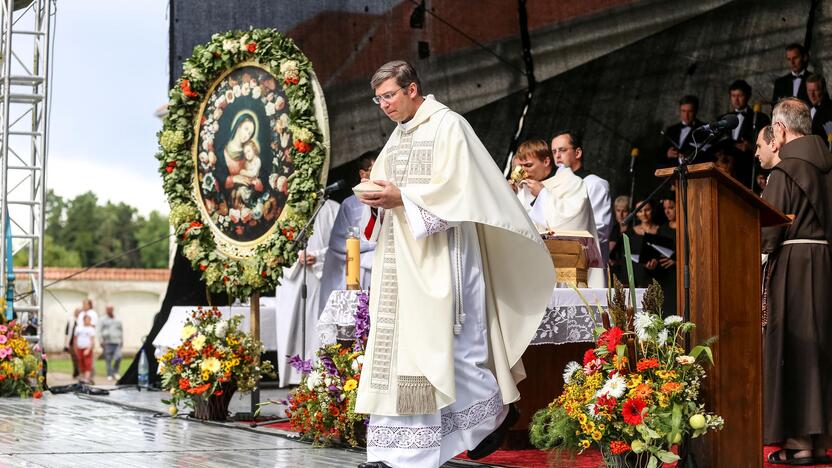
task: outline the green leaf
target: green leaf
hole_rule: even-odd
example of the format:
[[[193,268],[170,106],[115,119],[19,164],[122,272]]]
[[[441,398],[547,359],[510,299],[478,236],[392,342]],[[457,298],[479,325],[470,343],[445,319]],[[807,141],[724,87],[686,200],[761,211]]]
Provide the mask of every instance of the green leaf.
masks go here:
[[[651,455],[648,463],[647,468],[657,468],[658,464],[658,460],[655,456]]]
[[[626,345],[622,344],[620,344],[616,346],[616,353],[620,363],[626,351]]]
[[[660,460],[664,463],[671,463],[679,460],[680,458],[679,456],[671,452],[663,450],[659,450],[656,454]]]

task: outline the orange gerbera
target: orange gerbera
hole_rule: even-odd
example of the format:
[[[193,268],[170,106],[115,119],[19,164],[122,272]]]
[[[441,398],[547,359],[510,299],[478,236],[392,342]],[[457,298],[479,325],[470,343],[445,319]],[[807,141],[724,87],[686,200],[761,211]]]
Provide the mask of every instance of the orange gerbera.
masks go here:
[[[212,384],[206,383],[201,385],[200,385],[187,390],[187,393],[192,394],[200,394],[205,392],[211,385]]]
[[[670,394],[674,393],[678,391],[682,388],[682,384],[677,382],[669,381],[662,385],[660,389],[662,393]]]
[[[634,398],[646,399],[652,394],[652,389],[650,385],[645,383],[640,384],[630,392],[630,396]]]
[[[637,368],[638,372],[643,372],[643,371],[659,367],[659,362],[657,358],[644,358],[639,360],[637,364]]]

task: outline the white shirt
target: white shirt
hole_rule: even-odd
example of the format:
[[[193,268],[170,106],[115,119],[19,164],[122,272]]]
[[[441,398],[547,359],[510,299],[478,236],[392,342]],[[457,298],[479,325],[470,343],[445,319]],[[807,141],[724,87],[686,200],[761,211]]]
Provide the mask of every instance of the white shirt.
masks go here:
[[[76,328],[75,337],[75,347],[82,349],[87,349],[91,347],[92,343],[92,339],[95,335],[95,328],[91,326],[80,326]]]

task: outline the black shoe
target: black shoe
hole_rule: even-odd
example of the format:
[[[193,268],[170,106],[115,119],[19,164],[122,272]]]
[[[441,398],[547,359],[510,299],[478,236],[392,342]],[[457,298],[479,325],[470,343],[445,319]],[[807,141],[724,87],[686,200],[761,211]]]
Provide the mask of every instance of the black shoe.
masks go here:
[[[385,463],[380,461],[375,461],[377,462],[366,462],[358,465],[358,468],[393,468],[391,467]]]
[[[474,461],[485,457],[495,452],[503,443],[509,429],[516,423],[519,418],[519,412],[514,404],[510,404],[508,413],[506,417],[499,427],[493,432],[484,438],[474,449],[467,452],[467,456]]]

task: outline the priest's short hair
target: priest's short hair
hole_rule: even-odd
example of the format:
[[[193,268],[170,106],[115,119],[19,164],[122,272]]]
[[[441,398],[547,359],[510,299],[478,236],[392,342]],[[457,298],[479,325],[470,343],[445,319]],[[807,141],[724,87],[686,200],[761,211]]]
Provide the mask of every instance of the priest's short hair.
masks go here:
[[[374,90],[385,81],[391,78],[395,78],[397,85],[401,87],[406,87],[411,83],[416,83],[417,91],[421,96],[422,92],[421,84],[415,67],[407,61],[399,60],[395,60],[386,63],[379,68],[374,74],[370,83],[372,89]]]

